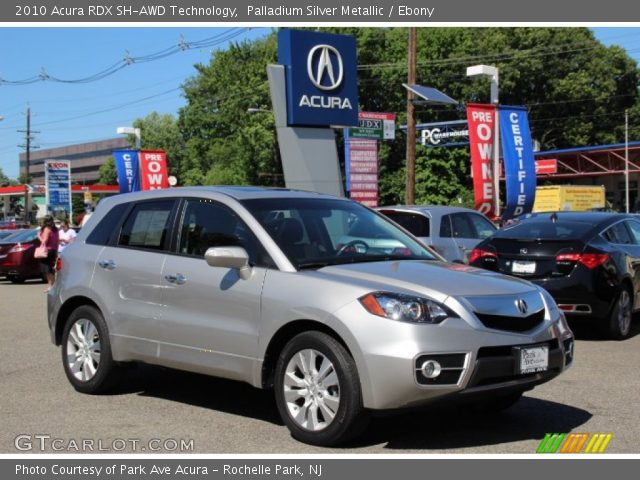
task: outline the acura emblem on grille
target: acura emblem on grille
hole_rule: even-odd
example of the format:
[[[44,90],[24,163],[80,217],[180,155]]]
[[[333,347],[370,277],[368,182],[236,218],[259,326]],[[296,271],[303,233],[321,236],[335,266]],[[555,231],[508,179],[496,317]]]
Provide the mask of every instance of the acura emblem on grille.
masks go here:
[[[526,248],[521,248],[520,251],[521,254],[526,254],[528,253],[528,249]]]
[[[523,315],[527,313],[528,309],[528,306],[525,300],[521,299],[517,299],[515,302],[516,306],[518,309]]]

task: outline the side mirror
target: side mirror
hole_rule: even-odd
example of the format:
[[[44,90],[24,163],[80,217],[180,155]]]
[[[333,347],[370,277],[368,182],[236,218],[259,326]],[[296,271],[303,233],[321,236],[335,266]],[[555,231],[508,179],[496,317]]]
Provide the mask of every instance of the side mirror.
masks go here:
[[[241,279],[246,280],[250,278],[252,271],[251,267],[249,265],[249,258],[248,254],[244,248],[235,246],[230,246],[228,247],[212,247],[207,249],[204,256],[208,265],[215,267],[229,268],[238,270],[238,274]]]

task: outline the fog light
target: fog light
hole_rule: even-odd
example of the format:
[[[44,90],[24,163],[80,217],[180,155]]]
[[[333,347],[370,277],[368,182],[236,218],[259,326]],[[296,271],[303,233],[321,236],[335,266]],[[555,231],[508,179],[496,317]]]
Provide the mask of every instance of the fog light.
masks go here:
[[[434,360],[428,360],[423,363],[421,367],[421,371],[424,376],[429,379],[433,379],[437,378],[440,374],[442,369],[440,363]]]

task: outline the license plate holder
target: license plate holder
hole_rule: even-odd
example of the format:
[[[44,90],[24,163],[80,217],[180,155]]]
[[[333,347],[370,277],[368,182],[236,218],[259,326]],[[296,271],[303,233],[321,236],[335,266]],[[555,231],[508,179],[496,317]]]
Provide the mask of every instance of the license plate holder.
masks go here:
[[[512,263],[512,273],[530,274],[534,274],[536,270],[536,261],[522,261],[514,260]]]
[[[548,370],[549,366],[549,345],[533,345],[535,346],[519,347],[514,347],[516,372],[518,374],[527,374],[543,372]]]

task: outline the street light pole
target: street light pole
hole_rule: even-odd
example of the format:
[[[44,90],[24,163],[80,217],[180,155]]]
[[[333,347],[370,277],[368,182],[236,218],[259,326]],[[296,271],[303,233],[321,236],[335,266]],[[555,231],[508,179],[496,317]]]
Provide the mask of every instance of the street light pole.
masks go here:
[[[629,110],[625,109],[625,199],[626,211],[627,215],[630,211],[629,198],[629,172],[628,149],[628,111]]]
[[[495,211],[496,217],[500,217],[499,185],[500,165],[499,166],[500,150],[500,144],[499,115],[496,107],[494,123],[493,164],[493,179],[495,199]],[[497,108],[499,104],[499,71],[497,67],[484,65],[475,65],[467,68],[467,76],[489,76],[491,81],[490,100]]]
[[[412,206],[415,202],[415,171],[416,149],[416,134],[415,107],[414,103],[415,95],[409,88],[407,91],[407,132],[406,155],[406,182],[405,203]],[[416,27],[409,27],[408,60],[408,70],[407,85],[414,85],[416,81]]]
[[[128,127],[118,127],[116,131],[118,135],[119,134],[133,134],[135,137],[135,148],[139,150],[141,149],[141,130],[140,128]]]

